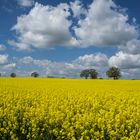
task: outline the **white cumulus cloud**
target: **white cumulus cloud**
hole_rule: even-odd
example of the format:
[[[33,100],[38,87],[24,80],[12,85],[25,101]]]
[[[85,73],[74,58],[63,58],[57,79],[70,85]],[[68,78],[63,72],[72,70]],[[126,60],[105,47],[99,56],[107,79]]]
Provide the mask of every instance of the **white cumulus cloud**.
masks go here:
[[[125,44],[127,45],[122,46],[124,45],[118,47],[120,51],[122,51],[126,53],[133,54],[140,54],[140,40],[136,39],[134,39],[129,41]]]
[[[36,3],[34,7],[29,13],[29,14],[18,17],[17,22],[17,24],[11,29],[14,30],[15,30],[19,36],[18,39],[18,41],[9,41],[10,44],[16,47],[21,50],[28,49],[31,47],[40,48],[47,48],[52,47],[56,45],[62,45],[66,46],[70,45],[74,45],[77,43],[76,40],[71,35],[69,28],[71,26],[71,22],[67,19],[69,17],[70,13],[68,9],[69,9],[67,4],[61,4],[56,7],[48,6],[44,6],[40,4]]]
[[[83,4],[78,0],[77,0],[73,2],[70,2],[70,7],[73,13],[73,17],[76,17],[74,18],[78,17],[78,18],[83,14],[84,16],[87,12],[87,11],[84,7],[83,9]]]
[[[19,5],[23,7],[29,7],[33,5],[34,4],[34,0],[17,0],[18,4]]]
[[[140,54],[131,54],[125,53],[121,51],[119,52],[114,56],[112,56],[109,60],[109,64],[110,66],[114,66],[124,69],[125,69],[140,68]]]
[[[16,68],[16,63],[10,63],[2,66],[4,67],[2,69],[9,71],[10,71]]]
[[[121,12],[123,10],[119,10],[120,8],[111,0],[94,0],[92,4],[90,6],[88,12],[85,19],[79,20],[78,27],[76,27],[74,28],[76,36],[80,41],[81,45],[87,47],[91,45],[107,47],[110,46],[114,47],[122,44],[125,44],[130,40],[134,39],[138,37],[138,34],[136,29],[135,26],[132,25],[128,23],[129,17],[128,19],[128,15]]]
[[[4,64],[8,62],[8,55],[2,55],[4,54],[1,55],[0,53],[0,65]]]
[[[30,56],[26,56],[28,57],[24,57],[19,60],[20,63],[25,64],[33,64],[34,63],[34,59]]]
[[[97,53],[99,54],[93,54],[81,56],[78,57],[74,62],[77,64],[89,67],[93,66],[94,67],[101,67],[108,66],[108,59],[106,55],[101,53]]]

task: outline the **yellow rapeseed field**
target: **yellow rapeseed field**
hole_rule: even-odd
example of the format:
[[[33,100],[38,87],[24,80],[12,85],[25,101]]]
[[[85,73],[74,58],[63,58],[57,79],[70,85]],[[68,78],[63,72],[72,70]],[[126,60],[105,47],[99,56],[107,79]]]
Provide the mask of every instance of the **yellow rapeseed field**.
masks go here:
[[[140,81],[134,80],[87,80],[65,79],[30,78],[0,78],[0,140],[69,140],[140,140]]]

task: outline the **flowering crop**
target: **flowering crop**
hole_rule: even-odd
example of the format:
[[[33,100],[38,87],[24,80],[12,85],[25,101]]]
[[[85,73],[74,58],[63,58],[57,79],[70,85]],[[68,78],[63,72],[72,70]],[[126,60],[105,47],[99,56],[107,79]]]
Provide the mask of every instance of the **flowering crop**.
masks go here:
[[[128,80],[115,80],[117,81],[109,80],[83,80],[65,79],[25,78],[1,78],[0,81],[0,140],[9,140],[7,139],[16,140],[85,140],[139,140],[140,138],[140,81]]]

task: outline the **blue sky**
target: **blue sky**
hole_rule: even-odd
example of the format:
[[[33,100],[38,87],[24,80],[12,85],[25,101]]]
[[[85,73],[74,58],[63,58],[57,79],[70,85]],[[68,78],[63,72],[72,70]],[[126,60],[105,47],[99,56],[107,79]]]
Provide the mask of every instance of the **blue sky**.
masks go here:
[[[96,68],[100,77],[106,77],[105,73],[108,68],[112,66],[115,66],[120,68],[122,72],[122,78],[140,78],[140,39],[139,35],[140,27],[139,29],[140,19],[140,7],[139,9],[140,1],[138,0],[90,0],[72,1],[64,0],[10,0],[12,1],[2,0],[0,2],[0,72],[3,75],[8,75],[12,72],[16,72],[18,76],[29,76],[31,72],[35,71],[39,72],[41,76],[45,76],[49,75],[60,76],[78,77],[80,71],[86,68]]]

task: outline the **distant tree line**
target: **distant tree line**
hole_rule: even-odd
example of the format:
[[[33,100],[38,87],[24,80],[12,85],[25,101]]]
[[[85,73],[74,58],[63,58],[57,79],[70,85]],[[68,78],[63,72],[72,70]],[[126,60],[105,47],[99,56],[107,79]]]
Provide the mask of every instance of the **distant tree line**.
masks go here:
[[[32,72],[31,75],[31,77],[36,77],[34,78],[39,77],[39,74],[36,72]],[[16,73],[12,73],[11,72],[10,77],[15,78],[16,77]],[[1,72],[0,74],[0,78],[2,76]]]
[[[97,79],[98,73],[95,69],[84,69],[86,70],[82,70],[80,74],[80,77],[83,78],[88,79],[89,78],[93,79]],[[113,67],[109,68],[109,69],[106,73],[106,74],[109,78],[113,78],[115,80],[120,78],[121,77],[121,73],[119,68],[115,67]],[[100,79],[102,79],[101,77]]]
[[[94,69],[85,69],[81,71],[80,76],[82,78],[89,79],[87,78],[93,79],[97,79],[98,77],[98,72]],[[113,78],[115,80],[120,78],[121,77],[121,73],[119,68],[115,67],[110,67],[112,68],[108,68],[110,69],[106,71],[106,75],[110,78]],[[39,73],[35,72],[32,72],[31,75],[31,77],[35,77],[35,78],[39,77]],[[15,78],[16,77],[16,73],[12,73],[11,72],[10,77]],[[0,76],[1,78],[1,74],[0,72]],[[104,78],[100,78],[98,79],[102,79]]]

